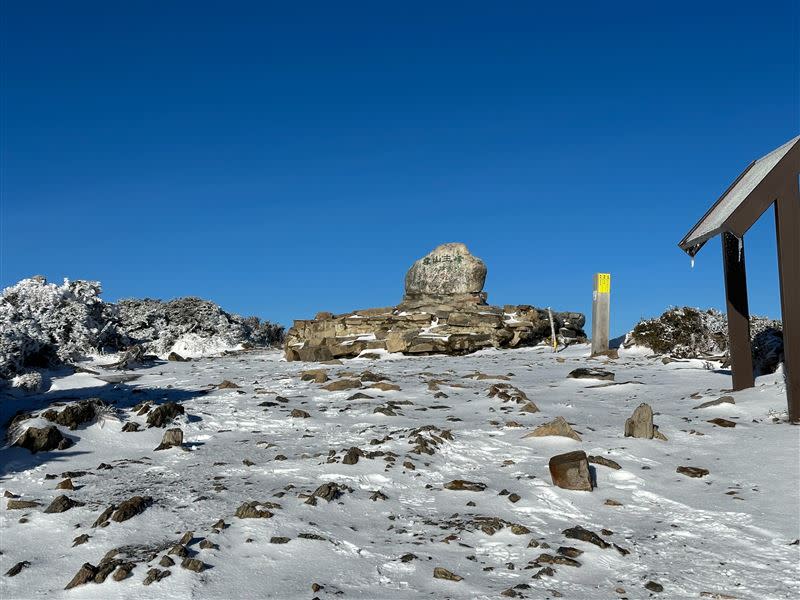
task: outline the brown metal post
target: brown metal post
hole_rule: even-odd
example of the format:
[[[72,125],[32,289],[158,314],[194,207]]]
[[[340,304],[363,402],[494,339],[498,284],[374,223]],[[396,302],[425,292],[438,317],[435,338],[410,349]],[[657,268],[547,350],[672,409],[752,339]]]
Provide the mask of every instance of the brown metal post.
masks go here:
[[[728,328],[734,391],[754,387],[754,380],[750,332],[749,313],[746,278],[744,247],[744,240],[739,238],[728,232],[722,232],[723,259],[728,320]]]
[[[789,420],[800,424],[800,188],[797,175],[793,175],[785,192],[781,194],[775,204],[776,230],[778,249],[778,259],[782,312],[785,366]]]

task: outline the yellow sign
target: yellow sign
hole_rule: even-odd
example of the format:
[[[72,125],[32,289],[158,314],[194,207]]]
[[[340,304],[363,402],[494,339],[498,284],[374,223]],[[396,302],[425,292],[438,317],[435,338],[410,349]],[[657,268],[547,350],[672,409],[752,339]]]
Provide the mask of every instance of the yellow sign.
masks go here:
[[[610,273],[598,273],[596,276],[596,291],[599,293],[610,293],[611,277]]]

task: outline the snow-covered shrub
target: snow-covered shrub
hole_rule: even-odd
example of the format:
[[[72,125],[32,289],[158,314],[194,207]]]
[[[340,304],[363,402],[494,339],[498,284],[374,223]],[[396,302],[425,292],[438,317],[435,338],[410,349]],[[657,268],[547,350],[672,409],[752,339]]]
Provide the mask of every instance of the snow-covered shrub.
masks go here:
[[[679,358],[702,358],[712,356],[726,356],[729,352],[729,346],[727,326],[727,315],[714,309],[704,310],[686,307],[669,309],[658,318],[640,321],[626,337],[625,346],[635,345],[647,347],[657,354],[664,354]],[[753,315],[750,320],[750,327],[754,368],[756,375],[773,373],[783,359],[783,342],[781,321]]]
[[[2,291],[0,295],[0,377],[7,378],[30,367],[51,367],[62,362],[72,360],[86,353],[107,347],[116,347],[118,340],[113,322],[109,321],[108,306],[99,297],[102,288],[98,282],[65,280],[62,285],[47,283],[43,277],[34,277],[22,281]]]
[[[647,347],[659,354],[667,354],[680,358],[699,357],[724,353],[727,349],[727,321],[725,315],[714,309],[704,311],[687,307],[669,309],[658,318],[640,321],[627,336],[625,345],[635,345]]]
[[[283,327],[254,317],[245,318],[228,313],[212,302],[192,297],[188,297],[165,302],[149,299],[120,301],[115,306],[119,333],[128,344],[142,344],[148,352],[164,356],[172,350],[189,355],[197,355],[246,344],[253,346],[281,344],[283,337]]]
[[[101,288],[99,282],[65,279],[63,285],[50,284],[42,277],[32,277],[3,290],[0,296],[0,378],[6,379],[35,368],[50,368],[88,354],[123,350],[139,344],[145,352],[166,356],[177,342],[187,354],[196,356],[235,347],[273,345],[283,341],[283,327],[254,317],[243,317],[228,313],[212,302],[196,298],[183,298],[165,302],[157,300],[124,300],[114,304],[105,302],[100,298]]]
[[[15,376],[11,381],[12,387],[18,388],[28,392],[38,392],[43,390],[44,386],[44,381],[41,374],[35,370]]]

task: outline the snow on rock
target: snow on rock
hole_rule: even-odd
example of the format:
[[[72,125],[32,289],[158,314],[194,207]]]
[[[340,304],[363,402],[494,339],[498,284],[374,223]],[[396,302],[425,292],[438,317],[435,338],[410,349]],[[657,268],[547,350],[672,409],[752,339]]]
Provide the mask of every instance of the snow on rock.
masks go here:
[[[54,427],[73,444],[67,449],[36,452],[10,446],[0,449],[0,573],[0,598],[323,598],[398,599],[428,597],[463,599],[508,597],[645,598],[658,589],[665,598],[732,597],[743,599],[799,597],[797,507],[800,503],[797,475],[800,430],[786,423],[785,385],[780,374],[760,377],[755,388],[730,394],[730,375],[704,368],[703,361],[665,364],[654,356],[622,353],[619,359],[591,359],[584,343],[554,354],[547,347],[480,351],[465,357],[380,355],[377,360],[350,359],[325,366],[327,379],[303,376],[304,364],[280,360],[279,351],[264,351],[161,364],[136,370],[137,379],[85,388],[77,375],[55,379],[55,392],[0,400],[0,423],[14,416],[17,429]],[[115,410],[117,420],[81,422],[74,431],[40,416],[55,402],[58,413],[87,398],[99,398]],[[548,465],[551,457],[579,452],[593,491],[564,490],[552,483]],[[624,422],[643,401],[649,403],[669,441],[624,437]],[[526,437],[527,433],[561,416],[581,440],[559,436]],[[615,372],[615,381],[568,378],[575,369],[600,367]],[[70,510],[49,514],[44,510],[64,494]],[[170,430],[170,449],[154,451]],[[540,408],[539,413],[524,410],[528,398]],[[707,403],[728,395],[736,402]],[[502,391],[517,390],[522,403]],[[124,520],[113,516],[130,504]],[[737,426],[716,426],[723,419]],[[71,485],[56,489],[68,477]]]

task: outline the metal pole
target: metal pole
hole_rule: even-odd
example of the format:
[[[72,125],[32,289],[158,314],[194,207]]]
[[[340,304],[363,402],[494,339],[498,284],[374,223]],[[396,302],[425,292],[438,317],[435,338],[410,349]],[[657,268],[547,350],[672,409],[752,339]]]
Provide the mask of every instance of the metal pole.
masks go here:
[[[739,238],[728,232],[723,232],[722,237],[723,259],[728,320],[728,329],[733,381],[733,390],[739,390],[754,387],[754,380],[750,332],[749,312],[747,290],[745,263],[744,240]]]
[[[610,319],[610,290],[611,276],[607,273],[597,273],[594,277],[594,284],[592,314],[592,346],[591,351],[592,355],[607,353],[609,349]]]
[[[775,204],[776,230],[782,313],[784,348],[784,368],[786,375],[786,384],[789,421],[800,424],[800,192],[797,176],[792,176],[787,191],[780,195]]]

